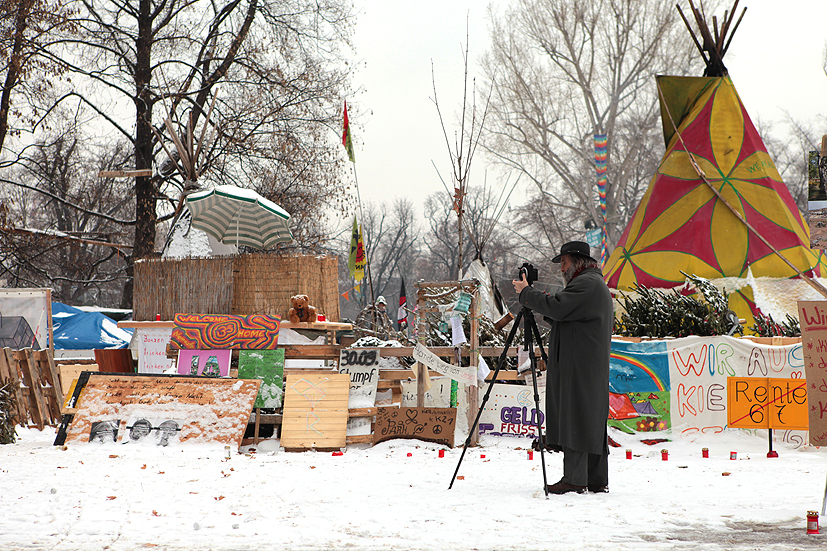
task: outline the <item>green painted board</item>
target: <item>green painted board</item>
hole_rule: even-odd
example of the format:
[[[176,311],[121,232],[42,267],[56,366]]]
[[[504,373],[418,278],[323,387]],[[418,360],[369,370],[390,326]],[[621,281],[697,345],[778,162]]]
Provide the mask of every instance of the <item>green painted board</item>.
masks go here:
[[[239,356],[238,379],[260,379],[262,383],[254,404],[253,408],[278,408],[282,407],[284,387],[284,349],[273,350],[267,349],[265,350],[239,350]]]

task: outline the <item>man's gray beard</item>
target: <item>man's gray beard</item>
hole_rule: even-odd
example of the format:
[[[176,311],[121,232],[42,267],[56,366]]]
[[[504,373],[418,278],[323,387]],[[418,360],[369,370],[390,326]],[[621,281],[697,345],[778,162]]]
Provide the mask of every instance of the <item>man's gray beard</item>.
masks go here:
[[[571,264],[568,269],[563,272],[563,275],[566,286],[570,283],[574,276],[576,271],[576,268],[574,264]]]

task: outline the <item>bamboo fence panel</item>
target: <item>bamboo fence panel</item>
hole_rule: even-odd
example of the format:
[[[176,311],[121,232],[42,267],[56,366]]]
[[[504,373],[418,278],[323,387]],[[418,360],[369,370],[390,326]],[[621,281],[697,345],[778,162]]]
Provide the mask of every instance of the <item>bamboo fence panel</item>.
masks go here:
[[[336,257],[301,255],[287,257],[260,253],[220,257],[172,259],[145,259],[135,263],[135,290],[133,302],[133,320],[138,321],[153,321],[158,313],[163,320],[172,320],[175,313],[226,314],[244,315],[257,314],[276,314],[285,319],[291,306],[290,297],[297,294],[307,294],[311,304],[331,322],[339,322],[338,261]]]
[[[138,321],[154,321],[158,313],[162,320],[172,320],[175,313],[232,314],[233,276],[233,257],[210,257],[204,258],[161,259],[143,259],[135,262],[135,276],[133,306],[133,320]]]
[[[307,295],[311,305],[316,307],[317,312],[326,316],[327,321],[339,322],[338,261],[336,257],[300,255],[286,257],[262,254],[251,254],[237,258],[234,276],[234,286],[233,307],[234,313],[241,315],[258,314],[276,314],[286,320],[291,304],[290,297],[299,294]]]

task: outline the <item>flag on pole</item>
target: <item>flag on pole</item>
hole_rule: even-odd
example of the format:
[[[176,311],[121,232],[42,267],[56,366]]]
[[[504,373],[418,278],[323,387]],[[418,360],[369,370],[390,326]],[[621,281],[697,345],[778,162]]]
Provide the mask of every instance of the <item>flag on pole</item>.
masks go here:
[[[349,126],[349,121],[348,117],[346,101],[345,100],[343,119],[344,119],[342,141],[343,145],[347,152],[350,162],[355,163],[355,157],[353,149],[351,132]]]
[[[601,252],[599,258],[601,265],[605,265],[607,257],[607,212],[606,191],[608,182],[606,173],[607,171],[607,134],[594,134],[595,160],[595,164],[597,175],[598,192],[602,218]]]
[[[366,262],[364,253],[364,249],[361,228],[358,224],[355,215],[352,231],[350,253],[348,265],[350,274],[357,282],[362,280],[364,276],[364,270]]]
[[[407,325],[407,301],[405,288],[404,283],[404,278],[401,278],[401,287],[399,299],[399,305],[397,315],[397,330],[402,331]]]

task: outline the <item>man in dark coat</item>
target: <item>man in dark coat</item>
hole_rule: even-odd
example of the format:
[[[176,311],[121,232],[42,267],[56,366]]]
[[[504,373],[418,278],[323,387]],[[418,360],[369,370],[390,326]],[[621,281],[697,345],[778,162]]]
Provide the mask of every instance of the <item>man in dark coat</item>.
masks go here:
[[[567,286],[556,294],[547,294],[529,286],[524,275],[513,283],[521,304],[552,321],[549,343],[546,389],[546,444],[564,452],[564,474],[560,481],[547,487],[550,493],[561,494],[569,492],[608,492],[608,452],[607,421],[609,405],[609,365],[613,316],[612,296],[603,279],[598,262],[590,256],[589,244],[576,241],[564,244],[553,262],[559,263]]]

